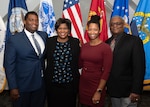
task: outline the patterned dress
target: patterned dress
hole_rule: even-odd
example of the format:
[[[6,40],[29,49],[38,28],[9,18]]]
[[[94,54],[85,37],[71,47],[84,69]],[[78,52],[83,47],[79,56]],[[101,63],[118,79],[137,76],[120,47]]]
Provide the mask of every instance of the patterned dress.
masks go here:
[[[52,82],[55,83],[60,83],[58,84],[64,83],[68,83],[72,81],[73,79],[71,67],[70,63],[72,59],[72,54],[70,53],[71,49],[70,44],[67,42],[63,43],[57,42],[56,45],[56,49],[55,49],[53,57],[54,57],[54,73]]]
[[[101,78],[102,79],[107,80],[109,75],[110,70],[112,62],[112,52],[110,48],[106,43],[103,42],[95,46],[90,46],[90,44],[88,43],[84,44],[81,49],[80,59],[80,63],[82,68],[81,76],[80,77],[79,94],[80,99],[80,103],[83,104],[93,107],[103,107],[104,103],[105,95],[105,89],[103,89],[103,91],[101,95],[100,103],[96,104],[93,104],[92,102],[92,98],[98,87]]]

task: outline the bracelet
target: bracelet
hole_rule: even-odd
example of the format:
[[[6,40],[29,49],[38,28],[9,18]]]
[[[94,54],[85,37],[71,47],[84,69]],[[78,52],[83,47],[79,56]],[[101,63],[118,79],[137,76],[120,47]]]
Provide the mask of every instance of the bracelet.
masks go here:
[[[102,91],[103,90],[98,88],[97,91],[97,92],[101,93]]]

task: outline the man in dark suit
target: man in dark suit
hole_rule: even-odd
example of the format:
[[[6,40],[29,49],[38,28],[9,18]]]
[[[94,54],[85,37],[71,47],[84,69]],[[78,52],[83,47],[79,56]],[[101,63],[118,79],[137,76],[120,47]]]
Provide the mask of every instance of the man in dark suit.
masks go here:
[[[110,44],[111,48],[115,48],[111,50],[113,50],[113,63],[109,78],[107,84],[107,90],[110,97],[111,97],[112,107],[137,107],[137,103],[140,97],[140,95],[142,92],[144,75],[145,71],[145,56],[143,46],[143,44],[140,38],[138,37],[127,34],[124,31],[124,25],[125,25],[124,21],[121,17],[117,16],[115,16],[111,18],[110,23],[110,30],[112,34],[112,37],[109,38],[106,42],[106,43]]]
[[[14,35],[9,38],[6,44],[4,58],[4,65],[8,82],[8,83],[10,90],[10,97],[12,98],[14,107],[44,107],[45,99],[45,90],[43,80],[44,60],[44,56],[45,44],[47,40],[47,35],[45,32],[37,31],[38,27],[38,16],[36,12],[32,11],[26,14],[24,22],[24,27],[25,27],[23,31]],[[34,37],[38,43],[40,50],[37,47],[32,37],[33,35]]]

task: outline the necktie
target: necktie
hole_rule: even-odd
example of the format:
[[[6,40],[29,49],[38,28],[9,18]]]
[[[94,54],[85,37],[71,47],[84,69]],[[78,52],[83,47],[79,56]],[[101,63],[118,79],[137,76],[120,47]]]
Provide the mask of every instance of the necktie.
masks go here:
[[[114,51],[115,45],[115,41],[116,43],[115,37],[111,42],[110,46],[112,50],[113,51]]]
[[[41,50],[40,46],[38,42],[35,38],[33,34],[32,37],[32,38],[37,49],[39,56],[41,54]]]

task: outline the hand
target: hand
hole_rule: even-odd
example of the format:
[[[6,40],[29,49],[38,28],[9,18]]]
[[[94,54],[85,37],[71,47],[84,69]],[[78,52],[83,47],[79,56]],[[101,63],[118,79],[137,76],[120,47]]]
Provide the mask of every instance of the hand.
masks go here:
[[[18,100],[19,96],[20,98],[19,91],[18,89],[13,89],[11,90],[10,91],[10,96],[13,101],[14,101]]]
[[[138,102],[140,98],[140,95],[135,93],[130,93],[129,99],[130,97],[131,101],[131,102],[135,103],[133,102]]]
[[[93,104],[98,104],[100,100],[101,96],[101,92],[100,94],[97,90],[94,94],[93,98],[92,99]]]

